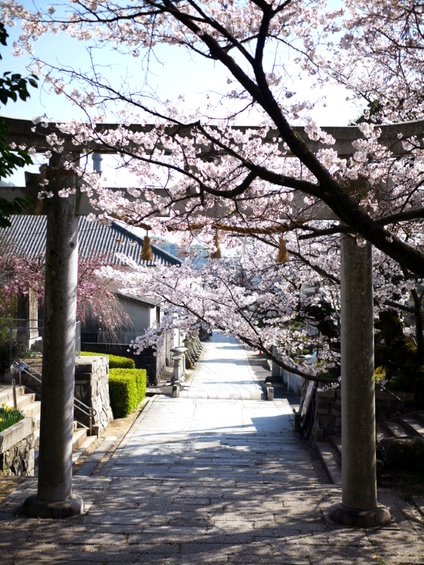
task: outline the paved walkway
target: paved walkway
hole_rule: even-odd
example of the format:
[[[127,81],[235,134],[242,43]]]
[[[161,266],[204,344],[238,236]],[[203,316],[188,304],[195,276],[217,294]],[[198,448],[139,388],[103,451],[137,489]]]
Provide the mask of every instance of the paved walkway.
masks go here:
[[[319,564],[352,563],[407,564],[424,562],[423,526],[411,506],[387,492],[381,493],[381,501],[391,506],[395,520],[391,526],[383,529],[356,530],[337,526],[327,521],[326,512],[330,505],[340,501],[340,490],[322,481],[308,450],[293,431],[291,407],[285,399],[269,401],[259,399],[255,378],[247,364],[244,350],[217,334],[206,347],[188,390],[178,399],[160,396],[154,398],[136,420],[112,457],[102,461],[97,452],[82,466],[74,478],[75,492],[83,497],[87,506],[86,515],[62,521],[22,518],[17,513],[22,501],[36,489],[36,479],[19,480],[20,488],[0,502],[0,562],[12,564],[57,563],[132,563],[172,565],[233,564],[253,565],[268,564]],[[228,398],[224,395],[226,381],[230,383]],[[206,388],[215,392],[207,399]],[[236,393],[238,380],[241,393]]]
[[[228,399],[239,399],[260,400],[263,396],[262,388],[247,360],[246,352],[234,338],[224,336],[216,331],[203,352],[201,360],[194,374],[180,396],[187,398]]]

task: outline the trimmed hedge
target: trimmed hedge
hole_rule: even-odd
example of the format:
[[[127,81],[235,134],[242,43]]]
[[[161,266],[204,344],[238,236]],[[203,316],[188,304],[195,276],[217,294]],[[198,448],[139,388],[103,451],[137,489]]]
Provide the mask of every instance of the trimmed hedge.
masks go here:
[[[109,362],[109,369],[119,368],[130,369],[135,369],[135,362],[133,359],[121,356],[111,354],[94,352],[84,352],[86,351],[80,353],[81,356],[104,356],[108,358]]]
[[[119,368],[109,370],[109,391],[112,410],[114,418],[122,418],[127,416],[133,412],[145,397],[147,381],[147,374],[145,369],[123,369]]]

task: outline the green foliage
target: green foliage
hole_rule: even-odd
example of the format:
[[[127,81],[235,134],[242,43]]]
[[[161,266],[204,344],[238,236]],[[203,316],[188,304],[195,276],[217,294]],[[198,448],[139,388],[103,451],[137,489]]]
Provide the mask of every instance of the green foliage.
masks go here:
[[[386,380],[386,371],[384,367],[378,366],[380,367],[376,367],[374,371],[374,375],[375,383],[380,384],[384,384]]]
[[[131,371],[137,371],[137,374],[135,376],[137,387],[138,403],[142,402],[144,399],[146,395],[147,381],[147,371],[144,369],[136,369]]]
[[[6,405],[3,405],[0,409],[0,432],[5,430],[25,418],[23,414],[20,410],[17,410]]]
[[[135,379],[128,375],[124,375],[120,374],[116,375],[110,374],[109,379],[109,393],[111,406],[114,418],[122,418],[127,416],[134,411],[137,405],[136,400],[137,395],[136,390],[136,383]]]
[[[378,125],[382,123],[383,113],[384,107],[382,103],[378,98],[373,100],[369,100],[367,104],[367,108],[361,115],[352,125],[367,123]]]
[[[19,149],[10,150],[7,140],[7,128],[5,123],[0,120],[0,179],[5,178],[11,174],[16,169],[32,163],[32,159],[25,150]],[[10,226],[10,222],[8,216],[21,213],[28,205],[28,201],[23,198],[15,198],[12,202],[0,197],[0,227],[6,227]]]
[[[6,71],[0,79],[0,104],[6,105],[9,100],[15,102],[19,99],[23,101],[27,100],[30,96],[28,86],[35,88],[37,88],[37,78],[34,74],[27,77],[23,77],[19,74]]]
[[[19,99],[25,102],[30,96],[28,88],[30,86],[34,88],[38,87],[37,83],[38,79],[36,75],[32,74],[27,77],[23,77],[18,73],[13,73],[9,71],[3,73],[3,75],[0,79],[0,103],[6,105],[9,100],[15,102]],[[6,47],[7,43],[8,34],[5,28],[4,24],[0,23],[0,44]],[[0,54],[0,60],[3,58]]]
[[[6,125],[3,121],[0,121],[0,178],[4,178],[13,173],[15,169],[32,164],[32,159],[26,151],[18,148],[11,150],[7,141],[8,129]]]
[[[131,369],[135,369],[135,362],[133,359],[121,356],[114,355],[110,354],[106,354],[95,352],[81,352],[80,355],[83,356],[104,356],[108,358],[109,362],[109,368],[112,369],[116,368]]]
[[[8,216],[21,213],[23,211],[27,208],[29,202],[23,198],[16,198],[11,202],[5,199],[0,197],[0,227],[2,228],[10,226],[10,221],[8,220]],[[0,153],[2,152],[1,145],[1,139],[0,142]],[[0,164],[0,172],[1,170],[1,162]],[[1,129],[1,123],[0,126]],[[0,176],[1,179],[1,173]]]
[[[10,101],[15,102],[19,100],[26,101],[30,96],[29,87],[37,88],[37,77],[32,74],[27,77],[24,77],[18,73],[7,71],[0,78],[0,104],[5,105]],[[8,139],[8,131],[5,122],[0,120],[0,179],[5,178],[15,171],[18,168],[31,164],[32,160],[30,156],[26,150],[21,148],[10,149]],[[13,214],[18,214],[26,207],[27,203],[25,199],[17,198],[12,203],[3,198],[0,198],[0,227],[6,227],[10,225],[10,221],[6,218]],[[0,44],[6,47],[8,34],[5,28],[4,24],[0,23]]]
[[[376,325],[377,330],[376,335],[375,355],[376,365],[384,369],[386,376],[388,389],[394,391],[410,392],[414,394],[414,398],[418,405],[424,404],[424,367],[420,364],[420,360],[416,344],[412,338],[404,334],[403,325],[397,313],[391,310],[387,310],[379,312],[379,319]]]
[[[6,317],[4,318],[0,318],[0,375],[3,375],[8,368],[12,360],[21,357],[24,352],[23,344],[18,341],[15,330],[16,326],[16,321],[12,318]],[[0,294],[0,301],[6,302],[5,297]],[[14,307],[13,301],[11,301],[10,306]]]
[[[109,373],[109,391],[112,410],[115,419],[125,417],[133,412],[144,398],[146,393],[147,379],[146,371],[143,369],[111,369]]]

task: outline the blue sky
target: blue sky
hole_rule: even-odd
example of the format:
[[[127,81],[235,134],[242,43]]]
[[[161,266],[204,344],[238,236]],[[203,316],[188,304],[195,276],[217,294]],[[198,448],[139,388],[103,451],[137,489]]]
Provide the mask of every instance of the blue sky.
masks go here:
[[[146,63],[143,57],[135,58],[120,54],[116,50],[104,48],[93,51],[100,64],[99,69],[108,79],[118,85],[123,81],[129,81],[138,88],[152,94],[157,93],[161,99],[177,99],[179,95],[186,96],[193,105],[197,105],[200,97],[210,90],[224,89],[226,84],[226,71],[214,62],[197,64],[178,47],[160,46],[155,49],[157,58],[149,64],[149,84],[145,83]],[[5,116],[27,119],[44,116],[53,121],[75,119],[79,113],[78,109],[63,97],[50,93],[47,85],[40,82],[38,90],[31,90],[31,99],[25,103],[19,102],[7,106],[3,111]],[[90,65],[90,59],[85,45],[63,33],[45,35],[34,44],[34,52],[37,57],[59,67],[72,68],[84,70]],[[2,57],[1,66],[2,72],[8,70],[26,75],[31,61],[28,56],[17,57],[13,55],[12,43],[19,38],[19,27],[9,28],[8,46],[2,49]]]
[[[118,86],[124,81],[128,80],[139,89],[156,94],[162,99],[177,100],[180,94],[188,100],[188,105],[197,106],[203,101],[206,93],[216,91],[223,92],[226,88],[227,71],[218,63],[196,59],[180,47],[159,46],[154,49],[158,59],[150,59],[148,85],[145,80],[146,72],[146,62],[142,52],[137,58],[119,54],[116,50],[103,45],[101,49],[96,49],[93,53],[99,64],[99,71]],[[39,89],[32,92],[30,101],[9,105],[3,110],[4,114],[12,117],[30,119],[42,116],[54,121],[65,120],[83,117],[82,113],[63,97],[50,93],[46,84],[40,82]],[[45,35],[34,44],[34,52],[37,57],[61,68],[71,68],[84,71],[89,67],[90,59],[85,45],[63,33]],[[318,103],[313,117],[322,125],[346,125],[349,119],[345,114],[350,111],[345,103],[341,89],[333,86],[325,93],[328,97],[327,108]],[[3,59],[0,63],[2,69],[26,74],[30,61],[29,57],[16,57],[12,55],[12,43],[18,40],[20,27],[8,28],[9,35],[8,46],[1,51]],[[303,80],[301,85],[295,84],[295,90],[308,91],[308,82]],[[307,95],[318,100],[324,92],[323,88],[319,92],[309,91]],[[49,3],[44,0],[38,0],[37,4],[46,7]],[[24,5],[33,6],[32,0],[23,0]]]
[[[223,92],[227,87],[227,74],[220,64],[212,62],[195,60],[179,47],[159,46],[157,50],[157,59],[150,63],[148,80],[146,84],[146,63],[142,56],[137,58],[121,55],[116,51],[103,46],[101,51],[95,51],[96,57],[100,62],[100,71],[117,86],[127,80],[145,92],[158,95],[161,99],[169,99],[176,105],[180,105],[179,95],[185,96],[187,108],[195,108],[201,105],[208,92]],[[50,92],[48,85],[40,81],[39,88],[31,91],[31,99],[25,102],[10,103],[1,110],[3,115],[16,118],[31,119],[42,117],[52,121],[65,121],[73,119],[85,119],[83,112],[70,103],[65,97]],[[85,45],[63,33],[46,35],[34,44],[34,51],[37,57],[61,68],[66,67],[84,70],[89,66],[90,59]],[[314,117],[320,125],[346,125],[353,115],[352,110],[345,102],[342,89],[331,87],[327,93],[327,107],[316,105]],[[12,53],[12,43],[18,39],[20,31],[19,27],[9,28],[8,46],[1,51],[2,57],[0,72],[8,71],[19,72],[24,75],[28,74],[29,57],[15,57]],[[17,185],[22,183],[22,172],[12,179]],[[303,92],[309,87],[305,80],[299,87]],[[311,91],[311,95],[317,98],[323,94]],[[110,117],[105,114],[104,121],[111,121]]]

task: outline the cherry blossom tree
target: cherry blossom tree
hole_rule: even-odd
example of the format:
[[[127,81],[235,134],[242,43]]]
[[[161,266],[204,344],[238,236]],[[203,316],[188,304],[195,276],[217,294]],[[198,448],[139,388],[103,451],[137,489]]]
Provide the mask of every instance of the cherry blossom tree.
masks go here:
[[[358,366],[353,366],[354,348],[347,350],[342,391],[343,417],[343,502],[329,512],[332,519],[343,524],[364,526],[389,524],[389,509],[377,506],[375,471],[375,425],[372,362],[368,242],[394,263],[393,277],[380,276],[383,297],[399,303],[399,289],[410,281],[417,298],[424,273],[423,234],[423,133],[422,2],[411,0],[379,0],[370,4],[364,0],[329,1],[321,0],[143,0],[137,3],[120,0],[78,0],[40,9],[27,9],[15,0],[0,3],[6,24],[21,23],[20,48],[31,51],[38,38],[46,33],[65,33],[89,45],[91,68],[84,69],[38,61],[37,72],[84,111],[88,123],[34,124],[33,132],[51,151],[50,167],[41,183],[43,196],[50,196],[49,179],[65,178],[63,167],[73,169],[80,179],[77,189],[84,190],[101,212],[157,233],[180,232],[213,248],[212,255],[217,258],[204,267],[186,261],[171,278],[160,267],[148,275],[141,269],[122,284],[145,288],[166,299],[170,307],[183,311],[185,328],[201,319],[236,334],[248,343],[276,348],[285,365],[308,344],[319,356],[313,378],[322,379],[320,364],[327,373],[337,361],[337,340],[334,336],[337,310],[332,291],[338,258],[331,242],[343,231],[361,247],[365,241],[367,264],[358,280],[367,310],[362,339],[350,341],[365,349]],[[147,73],[163,45],[173,51],[181,49],[213,73],[216,67],[223,69],[228,86],[208,90],[198,108],[191,109],[178,98],[167,102],[145,88],[146,76],[137,87],[122,79],[115,82],[95,60],[96,47],[113,48],[146,62]],[[315,93],[324,94],[329,85],[339,85],[359,106],[357,127],[345,131],[346,139],[318,126],[314,119]],[[118,154],[118,166],[127,168],[137,179],[133,186],[121,191],[106,189],[98,175],[87,174],[84,156],[94,151]],[[261,239],[266,249],[250,246],[255,253],[229,258],[219,248],[229,236]],[[24,510],[31,517],[51,490],[51,460],[40,460],[39,498],[29,497]],[[67,434],[59,432],[47,446],[62,477],[65,452],[59,449]],[[350,276],[359,256],[344,236],[343,259],[352,258],[350,266],[343,261],[343,274]],[[359,322],[344,292],[342,297],[348,320]],[[71,476],[61,493],[69,508]],[[361,453],[361,469],[353,463],[352,452]],[[82,512],[82,501],[75,501],[75,513]],[[55,174],[54,166],[60,164],[62,175]],[[28,140],[16,139],[18,149]],[[400,128],[396,122],[414,120]],[[361,425],[350,417],[357,414]],[[308,376],[303,366],[298,373]],[[362,367],[365,375],[354,374]]]
[[[77,313],[79,320],[84,323],[94,318],[112,333],[127,320],[125,313],[121,308],[114,292],[113,286],[97,276],[96,272],[106,261],[90,259],[92,260],[80,260],[79,265]],[[28,296],[30,289],[42,304],[44,296],[44,277],[45,265],[44,257],[29,258],[9,253],[4,253],[0,258],[0,269],[2,276],[0,283],[1,302],[0,307],[0,315],[10,317],[12,308],[18,298]]]
[[[188,263],[178,270],[178,284],[159,268],[154,273],[156,294],[175,307],[184,308],[185,325],[202,320],[237,333],[243,340],[269,352],[272,344],[285,360],[301,351],[307,339],[329,367],[338,353],[332,337],[303,329],[294,331],[300,321],[311,320],[328,304],[337,319],[336,296],[338,257],[333,235],[345,231],[361,242],[372,242],[388,268],[377,277],[382,291],[381,305],[393,300],[404,309],[410,293],[420,305],[419,285],[424,272],[423,237],[423,128],[417,120],[423,119],[423,7],[417,1],[349,0],[342,5],[321,0],[227,0],[197,1],[145,0],[135,5],[126,2],[81,0],[40,10],[28,10],[14,0],[0,3],[4,22],[19,22],[23,30],[18,49],[34,53],[37,73],[51,83],[53,90],[73,100],[85,113],[88,120],[53,126],[40,121],[33,130],[46,139],[54,153],[64,154],[94,204],[104,213],[158,234],[181,233],[186,241],[199,240],[218,256],[218,247],[249,238],[260,240],[264,247],[248,260],[221,259],[202,270]],[[164,44],[169,50],[189,52],[195,64],[224,69],[227,85],[208,91],[193,109],[183,100],[161,100],[150,87],[152,65]],[[330,88],[343,87],[343,95],[357,105],[357,126],[346,130],[348,140],[336,143],[336,131],[319,127],[313,117],[318,98],[313,94]],[[36,58],[36,41],[43,33],[66,33],[87,44],[93,57],[90,69],[68,68]],[[118,154],[117,167],[123,167],[135,177],[134,186],[120,191],[105,187],[100,176],[87,171],[84,160],[68,153],[74,147]],[[146,65],[141,85],[110,79],[95,59],[96,47],[110,46]],[[147,275],[141,270],[134,278],[134,284],[148,290]],[[227,316],[217,314],[216,297]],[[323,112],[322,125],[333,109],[329,107]],[[397,122],[412,121],[401,131]],[[281,262],[272,264],[277,248]],[[401,287],[406,289],[400,301],[396,298]],[[308,299],[305,289],[316,289]],[[115,125],[104,124],[107,115]],[[42,187],[48,196],[48,179]]]
[[[339,258],[337,236],[329,236],[324,240],[310,241],[299,251],[295,234],[288,234],[283,257],[278,239],[264,241],[250,238],[248,242],[232,235],[222,258],[205,260],[192,251],[181,266],[176,268],[141,268],[137,265],[129,263],[125,272],[120,273],[109,267],[102,269],[100,274],[131,293],[146,295],[167,305],[160,324],[135,340],[133,347],[141,352],[146,346],[156,346],[167,332],[176,329],[196,331],[203,325],[216,328],[235,336],[248,345],[263,352],[278,365],[309,380],[324,382],[336,381],[339,376],[340,353],[339,332]],[[414,282],[404,276],[398,265],[381,254],[375,256],[375,310],[377,320],[379,312],[395,309],[402,314],[411,312],[411,292],[416,292]],[[417,343],[422,328],[417,317],[416,329]],[[414,330],[414,323],[410,320],[408,325]],[[422,349],[417,356],[423,360]],[[210,255],[216,255],[215,248]]]
[[[158,227],[153,217],[173,209],[167,224],[180,229],[203,229],[206,235],[217,216],[225,228],[249,226],[252,231],[265,223],[275,231],[286,231],[307,224],[309,206],[322,201],[334,214],[336,229],[341,221],[345,229],[361,236],[409,270],[422,276],[424,269],[421,228],[411,237],[405,234],[405,223],[422,220],[422,135],[398,141],[396,153],[386,145],[373,121],[388,123],[422,116],[421,3],[382,1],[370,8],[364,0],[351,0],[341,9],[331,9],[332,4],[322,0],[289,1],[239,1],[215,0],[211,2],[154,0],[133,5],[123,2],[80,1],[30,12],[14,1],[2,4],[3,16],[8,23],[18,20],[25,31],[20,39],[21,48],[33,49],[33,42],[45,32],[65,32],[93,46],[109,45],[138,58],[155,56],[155,50],[162,45],[188,50],[201,63],[222,65],[230,87],[219,97],[208,94],[202,107],[188,115],[170,103],[150,98],[141,88],[126,91],[108,81],[94,61],[92,71],[44,66],[44,70],[57,92],[64,92],[85,110],[92,121],[102,117],[107,106],[119,116],[120,127],[84,128],[75,123],[62,128],[80,144],[95,139],[105,148],[118,153],[140,180],[140,191],[133,191],[131,205],[102,190],[98,193],[103,208],[135,223]],[[347,159],[334,147],[334,138],[317,127],[310,118],[312,88],[329,82],[345,86],[347,94],[363,105],[363,120],[353,156]],[[260,129],[234,128],[235,117],[240,124],[249,109]],[[292,126],[296,121],[303,124],[308,138],[320,143],[312,149]],[[141,124],[154,123],[155,128],[126,128],[137,120]],[[64,149],[57,136],[50,136],[55,150]],[[158,174],[158,166],[166,168],[166,182]],[[148,188],[165,185],[165,194]]]
[[[201,325],[217,328],[238,338],[250,346],[263,352],[278,364],[309,379],[333,381],[339,372],[330,369],[337,367],[339,359],[338,328],[338,286],[332,276],[324,270],[338,259],[330,258],[326,267],[322,263],[316,270],[301,257],[293,256],[287,265],[276,262],[276,250],[270,253],[272,246],[255,241],[245,245],[239,241],[237,246],[233,243],[231,256],[198,264],[195,257],[190,257],[177,269],[159,267],[153,270],[134,268],[132,274],[119,277],[113,270],[103,269],[103,276],[108,276],[124,285],[127,291],[150,293],[153,298],[163,300],[168,306],[161,324],[136,340],[133,346],[138,350],[155,343],[167,331],[178,328],[195,331]],[[316,311],[324,302],[332,307],[330,316],[333,331],[317,331],[320,321]],[[301,361],[307,354],[316,355],[319,367],[311,368],[295,366],[294,359]]]

